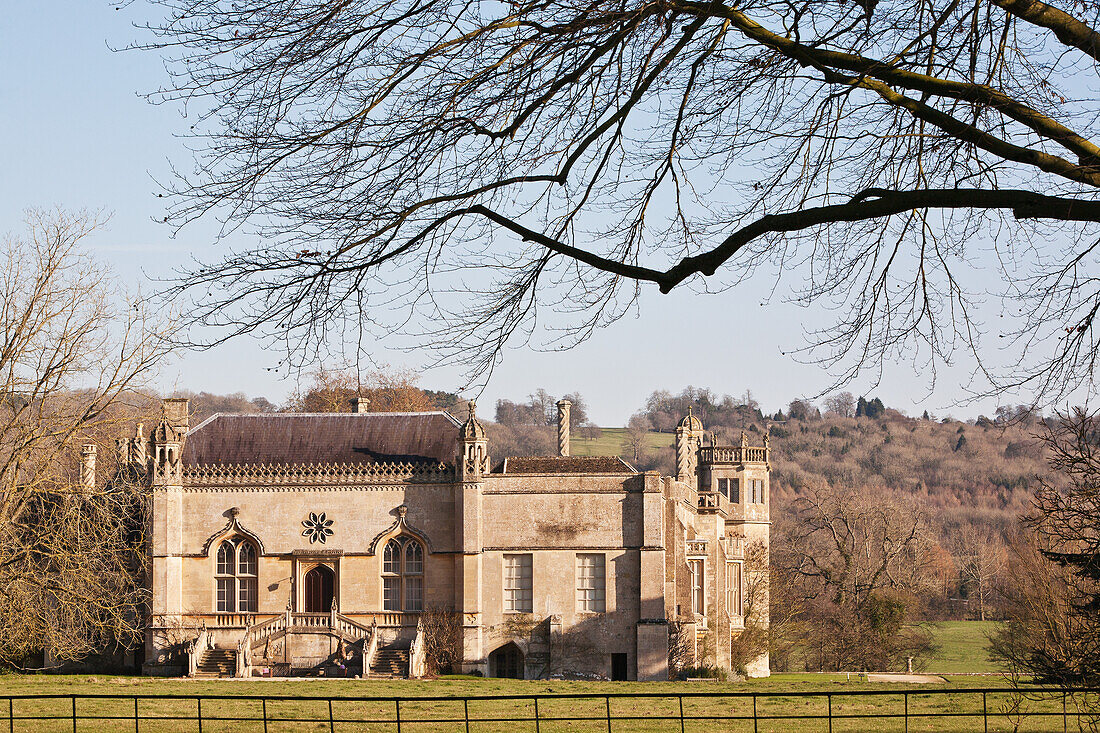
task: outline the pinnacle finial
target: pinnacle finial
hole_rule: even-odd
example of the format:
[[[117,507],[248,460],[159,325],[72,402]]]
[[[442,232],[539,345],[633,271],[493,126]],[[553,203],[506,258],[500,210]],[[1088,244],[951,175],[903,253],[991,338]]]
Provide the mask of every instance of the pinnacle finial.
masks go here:
[[[468,403],[468,407],[469,417],[472,419],[476,417],[476,400],[470,400]]]

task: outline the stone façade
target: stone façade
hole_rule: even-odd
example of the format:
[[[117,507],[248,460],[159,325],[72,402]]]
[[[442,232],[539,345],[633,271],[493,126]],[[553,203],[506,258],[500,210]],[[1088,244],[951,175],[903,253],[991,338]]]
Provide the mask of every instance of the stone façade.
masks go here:
[[[216,415],[191,428],[186,400],[165,400],[164,417],[151,433],[118,441],[119,458],[146,473],[152,492],[150,543],[150,612],[144,666],[149,674],[181,674],[181,653],[200,635],[207,645],[239,650],[239,674],[277,662],[304,667],[338,653],[373,658],[379,645],[403,643],[416,656],[422,609],[453,609],[461,620],[462,671],[533,678],[569,674],[659,681],[669,677],[670,630],[679,641],[680,663],[736,671],[730,647],[745,626],[746,589],[766,574],[769,531],[768,446],[704,444],[704,428],[692,414],[676,430],[677,476],[638,472],[619,458],[569,456],[568,416],[559,421],[559,456],[490,460],[490,446],[472,407],[464,422],[444,412],[239,415]],[[765,654],[738,665],[753,677],[769,673]],[[753,605],[753,623],[767,624],[766,591]]]

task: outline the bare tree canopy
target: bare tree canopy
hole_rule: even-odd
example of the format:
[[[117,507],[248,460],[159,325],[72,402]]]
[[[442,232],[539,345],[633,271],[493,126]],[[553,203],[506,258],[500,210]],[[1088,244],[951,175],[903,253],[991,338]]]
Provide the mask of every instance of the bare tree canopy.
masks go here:
[[[73,660],[133,644],[143,632],[146,594],[142,587],[144,569],[144,491],[118,472],[114,444],[121,423],[136,414],[126,406],[157,365],[166,343],[138,303],[116,305],[117,286],[103,269],[82,251],[82,241],[97,225],[90,216],[31,211],[25,236],[5,238],[0,247],[0,576],[0,664],[20,665],[42,650],[52,659]]]
[[[295,345],[317,346],[348,329],[414,332],[437,346],[439,358],[464,360],[475,374],[490,371],[506,340],[531,336],[540,308],[553,310],[562,346],[625,314],[647,282],[665,293],[682,285],[718,290],[761,275],[789,279],[797,302],[830,306],[839,321],[810,338],[811,357],[830,363],[840,382],[901,353],[916,353],[932,370],[962,352],[975,357],[990,390],[1024,386],[1048,398],[1091,383],[1098,350],[1092,320],[1100,304],[1093,257],[1100,214],[1100,150],[1094,140],[1100,101],[1090,90],[1100,57],[1099,4],[1020,0],[836,2],[645,0],[634,2],[417,2],[413,0],[153,0],[165,10],[141,46],[165,53],[172,80],[154,99],[186,105],[194,121],[196,168],[175,181],[168,220],[180,224],[208,214],[222,217],[228,229],[253,224],[265,243],[189,274],[180,287],[195,292],[198,322],[224,326],[228,335],[268,327]],[[1013,318],[1005,329],[985,333],[975,311],[993,281]],[[985,370],[984,348],[1013,342],[1008,371]]]

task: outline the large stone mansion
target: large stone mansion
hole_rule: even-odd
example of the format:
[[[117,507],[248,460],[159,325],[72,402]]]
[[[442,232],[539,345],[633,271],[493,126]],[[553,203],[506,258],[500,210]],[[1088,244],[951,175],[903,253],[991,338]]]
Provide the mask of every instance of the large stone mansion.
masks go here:
[[[571,675],[644,680],[668,679],[671,642],[681,664],[732,669],[731,649],[746,625],[747,588],[766,574],[769,531],[769,447],[705,442],[701,420],[689,414],[676,430],[676,476],[638,471],[619,458],[570,456],[569,402],[559,402],[559,456],[490,458],[491,448],[472,404],[464,422],[445,412],[369,413],[362,399],[352,413],[235,415],[217,414],[191,428],[187,400],[167,399],[162,420],[151,432],[118,441],[119,456],[152,483],[150,606],[144,669],[151,674],[389,674],[417,676],[425,671],[426,635],[444,622],[458,638],[461,671],[525,678]],[[767,654],[739,666],[750,675],[768,674]],[[767,624],[766,589],[749,622]]]

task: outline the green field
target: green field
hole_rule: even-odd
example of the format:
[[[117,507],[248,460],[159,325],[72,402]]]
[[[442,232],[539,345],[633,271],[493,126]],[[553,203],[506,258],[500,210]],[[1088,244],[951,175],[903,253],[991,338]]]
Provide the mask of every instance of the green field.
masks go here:
[[[833,715],[891,715],[905,710],[904,692],[909,692],[909,713],[966,713],[968,717],[912,719],[909,724],[910,731],[952,731],[981,730],[982,695],[965,691],[981,686],[1001,686],[1004,681],[988,678],[959,677],[933,685],[860,683],[839,675],[783,675],[741,683],[608,683],[449,679],[426,682],[335,680],[196,681],[125,677],[47,676],[12,676],[0,677],[0,695],[174,694],[181,695],[277,696],[284,695],[320,697],[377,696],[392,699],[366,702],[336,701],[333,705],[334,731],[398,731],[395,723],[338,722],[393,718],[396,705],[392,697],[512,695],[601,695],[609,693],[654,693],[666,696],[654,698],[539,700],[541,717],[586,717],[592,721],[542,721],[538,732],[605,733],[609,707],[612,733],[642,733],[648,731],[680,732],[678,693],[699,692],[732,693],[769,693],[830,692]],[[520,722],[472,722],[469,730],[481,733],[513,733],[536,730],[532,717],[534,702],[528,700],[472,701],[465,710],[461,700],[402,702],[403,730],[420,733],[466,730],[462,722],[432,722],[443,718],[501,718],[527,718]],[[752,715],[753,697],[685,698],[685,733],[753,731],[752,721],[707,720],[705,716]],[[204,731],[262,730],[263,702],[246,699],[208,700],[203,701]],[[282,718],[297,722],[270,722],[267,731],[328,731],[328,703],[324,701],[267,701],[267,718]],[[163,720],[168,716],[193,717],[197,707],[195,699],[139,701],[140,731],[151,733],[199,730],[194,720]],[[57,715],[59,720],[40,722],[15,720],[14,731],[72,730],[70,721],[59,719],[71,713],[72,698],[39,698],[15,701],[14,715]],[[77,699],[79,715],[129,717],[129,721],[78,721],[77,731],[133,730],[133,700]],[[759,697],[755,702],[759,715],[824,715],[830,707],[827,697]],[[1023,703],[1027,709],[1058,713],[1054,717],[1025,719],[1019,730],[1062,731],[1061,697]],[[905,723],[899,718],[834,719],[832,731],[903,731]],[[987,695],[991,732],[1015,729],[1010,694]],[[828,731],[827,720],[791,718],[758,722],[757,731]],[[879,690],[891,694],[859,698],[844,695],[855,690]],[[7,730],[7,704],[0,696],[0,730]],[[209,717],[250,717],[258,719],[247,722],[216,721]],[[951,689],[952,695],[921,695],[927,689]]]
[[[613,456],[620,455],[627,456],[631,455],[631,450],[628,445],[626,428],[601,428],[601,436],[593,440],[583,438],[580,430],[571,436],[570,450],[574,455],[589,456]],[[646,437],[645,446],[651,450],[673,446],[674,436],[670,433],[649,432]]]
[[[989,656],[987,636],[997,628],[997,622],[962,621],[936,623],[931,630],[939,650],[925,665],[925,669],[930,672],[959,674],[964,673],[995,673],[1003,671]]]

